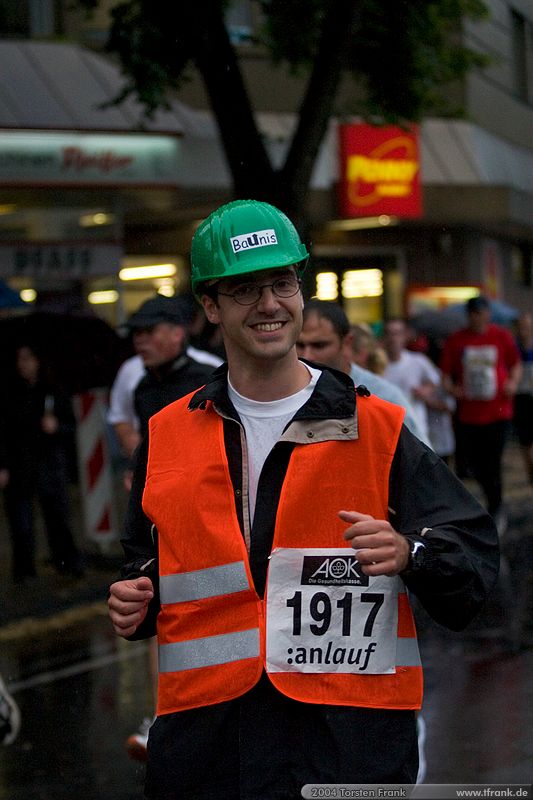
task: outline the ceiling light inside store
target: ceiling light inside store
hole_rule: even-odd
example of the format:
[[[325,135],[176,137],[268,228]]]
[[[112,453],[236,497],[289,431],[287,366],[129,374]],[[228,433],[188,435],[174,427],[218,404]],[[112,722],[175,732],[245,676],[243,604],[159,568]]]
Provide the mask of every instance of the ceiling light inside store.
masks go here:
[[[174,276],[177,270],[175,264],[167,263],[168,264],[151,265],[132,267],[126,267],[120,270],[119,275],[120,280],[124,281],[161,278]]]
[[[338,296],[338,278],[336,273],[332,272],[323,272],[316,275],[316,297],[320,300],[336,300]]]
[[[169,284],[170,285],[163,285],[159,287],[157,293],[162,296],[171,297],[175,295],[175,288],[174,286]]]
[[[381,270],[377,269],[364,269],[362,270],[350,270],[343,273],[342,284],[342,297],[347,298],[378,297],[383,294],[383,275]]]
[[[113,289],[114,290],[106,290],[94,291],[88,294],[88,302],[93,305],[104,304],[112,304],[117,302],[119,295],[117,291]]]
[[[379,216],[356,218],[341,220],[332,220],[327,226],[332,230],[344,230],[344,231],[384,227],[398,224],[398,218],[386,215],[379,215]]]
[[[32,288],[21,289],[20,294],[21,299],[25,302],[30,303],[35,301],[37,296],[36,290]]]
[[[111,224],[116,221],[116,216],[112,214],[101,212],[83,214],[79,219],[79,225],[82,227],[93,227]]]

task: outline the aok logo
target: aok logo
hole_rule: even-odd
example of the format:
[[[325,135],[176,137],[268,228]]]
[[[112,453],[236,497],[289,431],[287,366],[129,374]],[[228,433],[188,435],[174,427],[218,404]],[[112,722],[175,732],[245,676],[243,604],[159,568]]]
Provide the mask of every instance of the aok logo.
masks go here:
[[[304,556],[304,560],[301,579],[301,585],[344,585],[369,586],[369,577],[362,572],[355,555],[346,556]]]
[[[274,229],[265,229],[265,230],[253,232],[246,234],[236,236],[230,238],[231,245],[234,253],[238,253],[255,248],[268,246],[279,243]]]

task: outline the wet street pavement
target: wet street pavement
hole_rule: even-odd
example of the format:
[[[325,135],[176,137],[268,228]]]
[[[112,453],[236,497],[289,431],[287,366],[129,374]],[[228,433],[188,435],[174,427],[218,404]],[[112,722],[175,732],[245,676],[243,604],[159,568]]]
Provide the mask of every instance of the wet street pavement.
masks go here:
[[[106,587],[115,575],[119,556],[118,547],[105,557],[95,554],[89,557],[87,576],[79,582],[56,577],[46,564],[32,584],[14,588],[9,576],[7,534],[0,515],[1,596],[0,615],[0,670],[21,708],[22,728],[13,746],[0,748],[0,800],[141,800],[143,767],[127,759],[123,741],[152,710],[146,644],[123,642],[113,635],[105,612]],[[528,488],[517,449],[513,444],[506,453],[505,494],[510,513],[510,526],[503,543],[503,567],[497,589],[481,615],[466,631],[459,634],[444,631],[418,612],[421,648],[425,669],[426,690],[423,715],[426,725],[426,783],[531,783],[533,770],[533,492]]]

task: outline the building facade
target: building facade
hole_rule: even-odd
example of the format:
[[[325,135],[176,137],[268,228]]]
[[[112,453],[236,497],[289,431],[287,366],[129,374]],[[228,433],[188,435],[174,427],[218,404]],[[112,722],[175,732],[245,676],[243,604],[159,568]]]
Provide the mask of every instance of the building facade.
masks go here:
[[[168,293],[187,290],[189,241],[199,220],[231,195],[230,177],[216,128],[200,82],[195,78],[147,125],[132,99],[119,106],[108,105],[123,85],[119,69],[99,51],[105,39],[109,1],[91,21],[50,0],[4,1],[0,33],[0,68],[4,84],[0,97],[0,278],[36,302],[82,305],[90,301],[100,314],[116,325],[154,289]],[[464,24],[464,42],[491,57],[488,67],[473,70],[461,86],[453,89],[466,114],[460,119],[424,119],[418,133],[418,173],[422,198],[419,216],[343,214],[339,197],[343,177],[339,141],[340,117],[333,119],[314,170],[310,200],[312,260],[305,291],[341,300],[351,319],[378,323],[385,315],[410,314],[482,291],[523,311],[533,306],[533,0],[488,0],[489,18]],[[257,23],[257,4],[236,2],[227,23],[236,42],[261,131],[274,160],[282,158],[293,130],[302,83],[280,70],[273,81],[273,66],[248,36]],[[347,109],[353,86],[347,81],[339,94],[338,109]],[[71,43],[56,42],[57,35],[71,36]],[[341,123],[360,121],[343,115]]]

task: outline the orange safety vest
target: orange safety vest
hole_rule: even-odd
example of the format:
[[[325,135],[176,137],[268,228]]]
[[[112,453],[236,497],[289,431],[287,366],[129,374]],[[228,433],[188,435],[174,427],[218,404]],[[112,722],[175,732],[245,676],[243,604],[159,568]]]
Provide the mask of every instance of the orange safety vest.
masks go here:
[[[263,601],[254,590],[247,551],[236,513],[234,492],[224,446],[223,421],[210,402],[205,409],[187,410],[190,395],[170,405],[151,418],[147,475],[142,509],[158,528],[161,609],[157,622],[159,653],[158,715],[217,703],[241,696],[258,682],[265,665],[265,617]],[[358,439],[295,445],[280,496],[272,548],[343,548],[354,554],[342,537],[347,525],[336,516],[339,509],[356,510],[384,520],[387,516],[389,473],[403,417],[403,409],[373,397],[358,398]],[[291,698],[304,702],[397,709],[420,708],[422,697],[422,674],[413,618],[403,583],[399,582],[396,668],[392,674],[380,674],[273,672],[268,676],[277,689]]]

